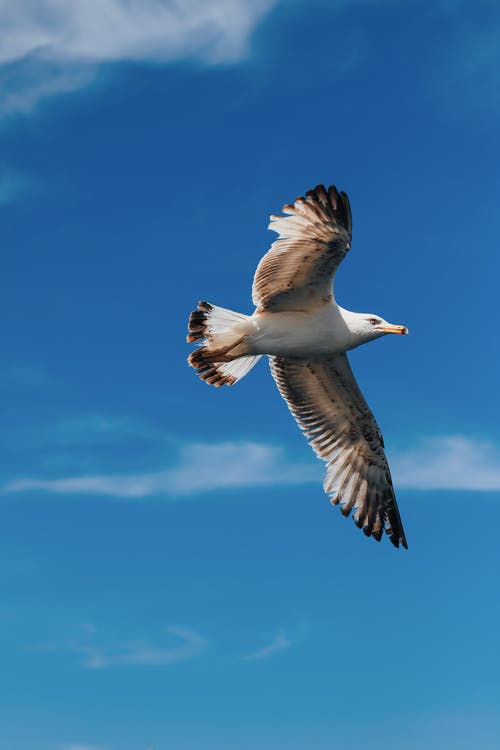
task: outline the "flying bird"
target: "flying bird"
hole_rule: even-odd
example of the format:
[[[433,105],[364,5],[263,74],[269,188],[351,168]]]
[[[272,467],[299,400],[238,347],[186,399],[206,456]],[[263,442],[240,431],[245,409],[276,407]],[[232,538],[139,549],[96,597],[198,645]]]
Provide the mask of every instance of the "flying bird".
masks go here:
[[[243,378],[263,355],[268,355],[272,375],[292,414],[318,457],[327,463],[323,489],[346,517],[353,511],[354,521],[366,534],[380,541],[385,530],[394,546],[408,548],[395,496],[381,432],[354,378],[346,352],[387,334],[408,334],[406,326],[390,324],[377,314],[352,312],[337,305],[333,293],[333,280],[338,267],[351,246],[352,222],[348,196],[333,187],[318,186],[282,209],[284,215],[271,217],[269,228],[279,236],[259,262],[253,281],[252,299],[257,309],[249,316],[201,301],[189,320],[187,341],[200,343],[187,360],[203,380],[214,386],[232,385]]]

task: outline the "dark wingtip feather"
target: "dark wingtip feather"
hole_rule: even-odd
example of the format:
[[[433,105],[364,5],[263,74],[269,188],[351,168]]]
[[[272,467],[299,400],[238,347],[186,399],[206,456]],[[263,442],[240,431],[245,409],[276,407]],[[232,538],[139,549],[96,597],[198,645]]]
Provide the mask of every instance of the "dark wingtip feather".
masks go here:
[[[362,530],[365,536],[374,538],[377,542],[381,541],[385,531],[389,537],[392,544],[397,548],[401,545],[404,549],[408,549],[407,541],[403,529],[399,514],[396,510],[397,517],[392,518],[392,523],[386,515],[387,511],[380,516],[380,508],[371,511],[366,507],[362,513],[359,508],[352,516],[355,525]],[[330,498],[331,505],[338,505],[343,516],[347,517],[351,514],[352,504],[339,495]],[[385,527],[382,518],[384,515],[386,518]]]
[[[352,236],[352,214],[351,210],[350,203],[347,193],[342,191],[340,194],[340,201],[342,208],[341,210],[342,214],[342,223],[345,228],[350,236]]]
[[[330,185],[327,189],[323,184],[319,184],[314,189],[306,191],[305,198],[312,203],[318,204],[331,221],[336,222],[345,229],[350,238],[352,234],[352,218],[348,196],[345,192],[339,192],[335,185]],[[299,197],[296,202],[304,199]]]
[[[334,185],[329,185],[327,193],[328,193],[328,197],[331,204],[335,211],[338,207],[339,195],[339,193],[337,189]]]
[[[408,549],[408,546],[407,541],[404,535],[400,536],[396,534],[393,534],[390,536],[390,540],[395,547],[397,548],[401,545],[404,549]]]

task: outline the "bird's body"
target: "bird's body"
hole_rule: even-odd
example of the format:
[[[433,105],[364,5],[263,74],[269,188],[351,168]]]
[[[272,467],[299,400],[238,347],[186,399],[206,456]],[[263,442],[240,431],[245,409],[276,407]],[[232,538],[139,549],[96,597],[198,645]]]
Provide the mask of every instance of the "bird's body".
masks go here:
[[[340,307],[332,302],[309,311],[265,312],[255,312],[250,319],[253,330],[248,339],[248,343],[251,353],[304,358],[325,356],[350,349],[357,345],[346,323]]]
[[[236,323],[232,332],[245,336],[244,352],[250,355],[271,355],[304,358],[326,356],[351,350],[366,341],[353,324],[356,320],[355,313],[345,310],[332,301],[309,311],[297,311],[275,312],[257,311],[245,321]],[[244,353],[241,345],[239,352]]]
[[[380,431],[355,381],[345,352],[388,333],[408,333],[406,327],[391,325],[377,315],[352,312],[338,306],[333,295],[332,282],[337,267],[351,246],[351,214],[347,196],[333,188],[319,186],[283,209],[287,216],[271,217],[270,228],[279,233],[279,238],[259,263],[254,280],[253,295],[256,311],[249,316],[202,302],[190,317],[188,341],[202,343],[190,356],[189,361],[204,381],[217,386],[234,384],[244,376],[264,354],[269,356],[272,374],[283,398],[318,456],[328,464],[323,488],[346,516],[355,509],[354,522],[379,541],[385,528],[395,546],[407,545],[395,498]]]

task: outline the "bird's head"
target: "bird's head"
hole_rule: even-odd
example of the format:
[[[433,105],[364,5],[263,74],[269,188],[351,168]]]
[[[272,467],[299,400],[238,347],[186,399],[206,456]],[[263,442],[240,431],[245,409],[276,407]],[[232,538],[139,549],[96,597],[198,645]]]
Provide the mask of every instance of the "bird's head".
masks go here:
[[[359,331],[363,336],[366,341],[372,340],[388,334],[408,334],[409,332],[408,328],[402,325],[396,325],[388,323],[387,321],[374,314],[360,314],[358,318]]]
[[[346,323],[355,347],[390,333],[395,334],[408,334],[408,328],[402,325],[397,325],[391,324],[376,314],[368,313],[355,313],[345,310],[341,310],[342,315]]]

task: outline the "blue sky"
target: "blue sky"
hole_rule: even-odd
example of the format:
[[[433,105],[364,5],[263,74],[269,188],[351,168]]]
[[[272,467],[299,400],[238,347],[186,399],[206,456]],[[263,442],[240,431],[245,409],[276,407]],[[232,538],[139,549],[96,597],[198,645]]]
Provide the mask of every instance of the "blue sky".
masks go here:
[[[497,385],[500,107],[500,10],[494,1],[418,2],[231,0],[168,2],[26,0],[0,12],[0,211],[2,230],[2,456],[0,507],[0,745],[11,750],[331,750],[493,749],[498,746],[500,604],[497,585],[500,452]],[[269,245],[268,215],[319,182],[333,183],[350,194],[354,220],[353,247],[336,280],[338,303],[408,325],[410,337],[388,337],[352,353],[352,367],[383,431],[410,548],[407,552],[367,539],[330,506],[320,487],[322,471],[277,393],[264,361],[232,390],[208,388],[186,365],[185,322],[199,298],[248,313],[254,267]]]

